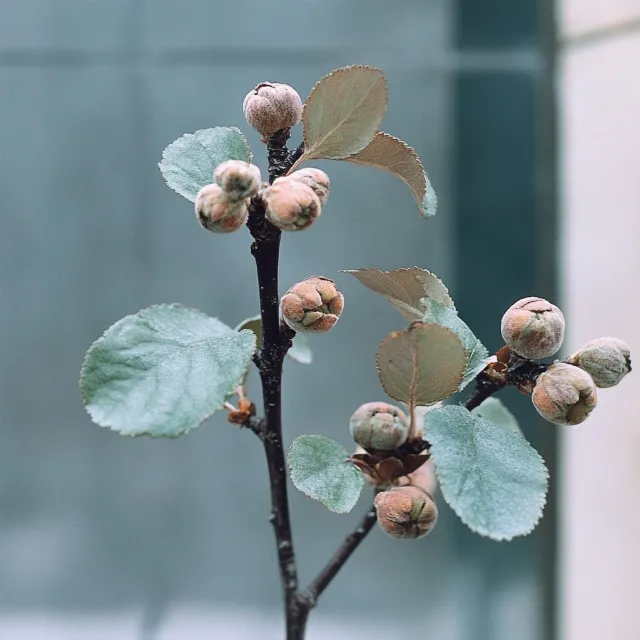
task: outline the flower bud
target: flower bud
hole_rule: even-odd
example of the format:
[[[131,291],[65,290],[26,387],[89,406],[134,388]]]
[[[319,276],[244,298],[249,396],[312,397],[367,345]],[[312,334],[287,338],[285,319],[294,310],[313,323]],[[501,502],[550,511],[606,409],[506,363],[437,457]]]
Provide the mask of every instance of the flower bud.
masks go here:
[[[342,294],[337,290],[333,281],[322,277],[310,277],[296,284],[287,291],[281,300],[281,311],[284,322],[292,329],[298,332],[325,332],[331,329],[337,321],[343,309],[344,300]]]
[[[275,180],[273,184],[266,188],[263,193],[263,197],[266,207],[266,217],[273,225],[283,230],[290,231],[302,230],[311,225],[321,212],[321,206],[319,198],[309,186],[298,180],[294,180],[289,177],[283,177]]]
[[[355,442],[363,448],[384,451],[393,451],[406,442],[409,431],[409,421],[404,412],[392,405],[385,402],[371,402],[362,405],[355,411],[350,420],[350,432]]]
[[[322,170],[315,168],[303,168],[292,173],[289,177],[294,180],[298,180],[306,184],[313,190],[318,197],[323,208],[328,198],[330,187],[330,180],[328,175]]]
[[[597,404],[597,393],[594,381],[587,372],[571,364],[555,363],[537,378],[532,394],[532,401],[539,414],[546,420],[555,424],[564,425],[576,425],[584,422]]]
[[[617,385],[631,370],[630,350],[627,344],[621,340],[611,337],[602,337],[589,342],[571,357],[568,361],[586,371],[593,379],[598,388],[608,388]]]
[[[247,122],[263,136],[268,136],[280,130],[292,127],[299,122],[302,115],[303,104],[299,95],[292,87],[286,84],[265,82],[259,84],[247,94],[243,102],[243,111]]]
[[[438,515],[437,508],[433,499],[426,493],[417,487],[409,486],[395,488],[378,493],[375,498],[378,522],[384,531],[392,537],[400,539],[416,539],[426,535],[434,528]]]
[[[217,166],[214,173],[215,181],[222,189],[225,193],[229,201],[238,201],[255,195],[258,191],[261,181],[261,176],[259,168],[255,165],[239,160],[228,160]]]
[[[541,298],[530,297],[519,300],[509,308],[502,318],[501,327],[502,336],[506,344],[512,351],[525,358],[538,359],[549,357],[555,354],[561,346],[564,338],[565,320],[561,310],[556,306]]]
[[[246,223],[248,216],[248,200],[233,202],[229,201],[225,192],[216,184],[209,184],[202,188],[196,197],[195,206],[195,212],[202,226],[210,231],[220,233],[228,233],[237,230]]]

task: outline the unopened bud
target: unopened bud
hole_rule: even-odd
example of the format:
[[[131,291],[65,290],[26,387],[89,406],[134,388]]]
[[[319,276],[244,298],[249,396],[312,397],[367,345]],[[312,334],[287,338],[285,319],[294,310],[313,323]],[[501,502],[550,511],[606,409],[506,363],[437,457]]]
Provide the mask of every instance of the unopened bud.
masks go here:
[[[383,530],[392,537],[400,539],[416,539],[427,535],[436,524],[438,513],[434,500],[426,493],[417,487],[409,486],[395,488],[378,493],[375,498],[378,522]]]
[[[392,405],[384,402],[371,402],[362,405],[355,411],[350,420],[350,432],[355,442],[363,448],[384,451],[393,451],[406,442],[409,431],[409,421],[404,412]]]
[[[258,191],[261,181],[261,176],[259,168],[255,165],[239,160],[228,160],[217,166],[215,170],[215,182],[223,189],[229,201],[238,201],[255,195]]]
[[[228,233],[237,230],[246,223],[248,216],[247,200],[233,202],[229,200],[225,192],[216,184],[209,184],[202,188],[196,197],[195,206],[195,212],[202,226],[210,231],[218,233]]]
[[[611,337],[602,337],[589,342],[568,359],[570,363],[583,369],[592,377],[597,387],[602,388],[608,388],[617,385],[631,370],[630,350],[627,344],[621,340]]]
[[[294,180],[289,177],[277,178],[263,193],[263,197],[266,207],[266,217],[272,224],[280,229],[288,231],[297,231],[305,229],[310,226],[321,213],[321,206],[319,198],[309,186],[298,180]]]
[[[281,311],[284,322],[291,328],[297,332],[326,332],[334,326],[343,310],[344,300],[342,294],[337,290],[333,281],[322,277],[310,277],[296,284],[287,291],[281,300]]]
[[[502,336],[506,344],[512,351],[525,358],[538,359],[549,357],[555,354],[560,348],[564,339],[565,320],[561,310],[556,306],[541,298],[530,297],[519,300],[509,308],[502,318],[501,327]]]
[[[299,122],[302,115],[303,104],[299,94],[288,84],[264,82],[257,85],[253,90],[248,93],[243,102],[244,115],[248,123],[263,136],[268,136],[280,130],[292,127]]]
[[[597,404],[597,393],[594,381],[587,372],[571,364],[555,363],[537,378],[532,394],[532,401],[539,414],[546,420],[555,424],[564,425],[576,425],[584,422]]]
[[[313,190],[318,197],[323,208],[328,198],[330,187],[330,180],[328,175],[323,171],[319,169],[310,167],[298,170],[289,175],[290,179],[298,180],[306,184]]]

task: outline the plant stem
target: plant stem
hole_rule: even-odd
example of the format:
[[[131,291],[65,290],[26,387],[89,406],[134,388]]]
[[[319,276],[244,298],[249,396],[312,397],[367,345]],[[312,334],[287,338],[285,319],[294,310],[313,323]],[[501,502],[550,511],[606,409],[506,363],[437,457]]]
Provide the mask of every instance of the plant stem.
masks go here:
[[[298,579],[287,495],[287,478],[282,433],[281,397],[283,360],[291,343],[289,334],[281,330],[279,316],[278,266],[281,231],[269,223],[265,217],[264,203],[258,198],[254,198],[251,203],[249,220],[247,225],[254,239],[251,250],[256,262],[263,336],[263,344],[255,359],[261,378],[264,407],[264,419],[259,423],[254,422],[253,429],[262,439],[266,455],[269,474],[272,510],[270,518],[276,538],[278,560],[285,608],[287,640],[296,640],[301,638],[296,612],[297,606]],[[273,135],[267,144],[270,182],[288,171],[288,152],[286,146],[290,131],[286,130]]]

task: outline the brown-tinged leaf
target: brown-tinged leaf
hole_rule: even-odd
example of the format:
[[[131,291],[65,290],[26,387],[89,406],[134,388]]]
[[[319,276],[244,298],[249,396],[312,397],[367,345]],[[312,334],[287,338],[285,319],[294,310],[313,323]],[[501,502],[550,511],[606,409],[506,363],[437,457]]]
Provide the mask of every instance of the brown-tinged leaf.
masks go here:
[[[429,460],[429,456],[424,454],[406,454],[403,458],[403,462],[405,473],[409,474],[414,472],[423,465]]]
[[[391,398],[405,403],[411,407],[418,405],[429,405],[446,398],[456,392],[462,380],[467,360],[465,350],[459,338],[450,330],[438,324],[432,323],[415,322],[405,331],[392,333],[383,340],[378,349],[376,359],[379,377],[384,390]]]
[[[357,164],[375,167],[394,174],[408,185],[419,207],[422,217],[430,217],[436,214],[437,206],[437,197],[424,169],[423,165],[414,149],[401,140],[383,132],[378,132],[368,146],[358,153],[344,159]]]
[[[385,78],[381,70],[366,66],[355,65],[338,69],[323,77],[314,87],[305,103],[302,118],[305,149],[302,157],[295,166],[308,159],[342,159],[360,152],[372,141],[386,112],[387,104],[387,88]]]
[[[416,267],[404,269],[399,269],[392,271],[383,271],[375,269],[366,269],[344,270],[343,272],[355,276],[360,282],[373,291],[385,297],[407,319],[411,321],[424,318],[425,308],[420,301],[424,298],[428,298],[455,310],[454,304],[445,285],[432,273],[427,270]]]

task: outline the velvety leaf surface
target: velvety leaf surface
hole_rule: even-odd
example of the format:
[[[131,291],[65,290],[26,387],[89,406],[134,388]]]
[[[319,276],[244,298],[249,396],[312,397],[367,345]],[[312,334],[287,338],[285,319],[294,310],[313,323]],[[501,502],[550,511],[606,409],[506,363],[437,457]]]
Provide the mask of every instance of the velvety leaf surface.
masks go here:
[[[217,127],[208,129],[199,130],[192,134],[185,134],[172,143],[164,150],[161,161],[158,166],[168,186],[191,202],[195,202],[196,197],[201,188],[214,181],[214,169],[225,160],[233,159],[251,162],[252,156],[247,140],[237,127]]]
[[[374,137],[386,112],[387,104],[387,93],[386,80],[381,70],[370,67],[357,65],[338,69],[323,77],[314,87],[305,103],[302,118],[305,149],[303,155],[298,164],[304,160],[313,158],[334,159],[341,159],[359,152],[367,146]]]
[[[497,397],[490,397],[483,402],[480,406],[475,408],[472,413],[480,417],[504,428],[513,430],[521,433],[520,427],[515,417]]]
[[[543,460],[518,429],[502,426],[485,419],[461,406],[446,406],[427,413],[426,428],[431,446],[430,450],[444,498],[466,525],[475,532],[496,540],[508,540],[531,532],[541,517],[546,498],[548,473]]]
[[[379,377],[384,390],[391,398],[405,403],[411,407],[418,405],[429,405],[444,399],[456,392],[460,385],[466,364],[466,353],[460,340],[452,331],[438,324],[415,322],[406,331],[393,333],[386,337],[378,348],[376,359]]]
[[[468,326],[460,318],[454,309],[429,299],[423,299],[422,302],[425,309],[424,321],[436,323],[448,328],[455,333],[463,344],[467,357],[467,361],[460,390],[475,379],[478,374],[486,367],[486,360],[489,354],[486,348],[476,337]]]
[[[199,311],[176,304],[154,306],[124,318],[113,325],[89,348],[82,368],[80,385],[85,406],[94,422],[128,436],[142,435],[176,437],[195,427],[223,406],[225,399],[241,381],[255,350],[256,338],[252,331],[237,331]]]
[[[290,477],[295,487],[308,496],[318,501],[330,510],[337,513],[348,513],[355,505],[361,492],[364,482],[361,472],[348,460],[349,456],[345,448],[336,442],[323,436],[315,435],[303,435],[295,439],[291,446],[287,457],[290,470]]]

